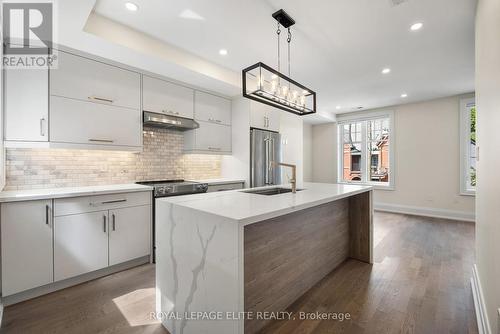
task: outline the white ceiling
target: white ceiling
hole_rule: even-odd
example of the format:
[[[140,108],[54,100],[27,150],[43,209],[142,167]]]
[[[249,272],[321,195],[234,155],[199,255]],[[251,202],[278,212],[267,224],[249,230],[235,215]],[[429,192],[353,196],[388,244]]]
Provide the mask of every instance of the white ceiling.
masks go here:
[[[392,0],[209,0],[131,0],[139,6],[138,12],[127,11],[124,6],[125,0],[98,0],[94,8],[97,13],[237,72],[259,60],[276,67],[276,22],[270,15],[279,8],[285,9],[298,23],[292,27],[292,77],[317,92],[318,110],[324,113],[349,112],[360,105],[367,109],[423,100],[474,91],[474,21],[476,0],[409,0],[395,7]],[[425,26],[419,31],[410,31],[410,24],[421,21]],[[286,51],[285,30],[282,36],[282,55]],[[228,56],[221,56],[218,52],[222,47],[228,50]],[[386,67],[392,68],[390,74],[382,75],[381,70]],[[405,100],[399,96],[403,93],[409,94]],[[336,110],[337,105],[343,106],[341,110]]]

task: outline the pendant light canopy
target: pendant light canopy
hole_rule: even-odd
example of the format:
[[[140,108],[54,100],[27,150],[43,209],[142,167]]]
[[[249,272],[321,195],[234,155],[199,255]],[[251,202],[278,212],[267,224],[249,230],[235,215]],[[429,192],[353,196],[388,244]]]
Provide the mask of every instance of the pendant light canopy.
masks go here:
[[[271,15],[277,20],[278,52],[278,68],[277,70],[261,62],[255,64],[246,68],[242,72],[242,76],[243,96],[250,99],[284,110],[297,115],[304,115],[311,114],[316,112],[316,93],[310,89],[290,78],[290,50],[291,34],[290,27],[296,22],[282,9]],[[281,25],[288,30],[287,44],[288,46],[288,76],[280,72],[280,41]]]

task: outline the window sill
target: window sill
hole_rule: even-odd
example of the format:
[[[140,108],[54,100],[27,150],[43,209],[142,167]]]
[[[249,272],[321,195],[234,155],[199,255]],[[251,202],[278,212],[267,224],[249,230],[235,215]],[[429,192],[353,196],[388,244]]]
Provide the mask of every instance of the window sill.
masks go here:
[[[341,184],[352,185],[368,186],[372,186],[374,190],[377,190],[394,191],[395,189],[396,188],[392,185],[381,185],[372,183],[358,182],[352,182],[338,181],[337,183]]]
[[[476,195],[476,191],[461,191],[460,194],[462,196],[466,196],[475,197]]]

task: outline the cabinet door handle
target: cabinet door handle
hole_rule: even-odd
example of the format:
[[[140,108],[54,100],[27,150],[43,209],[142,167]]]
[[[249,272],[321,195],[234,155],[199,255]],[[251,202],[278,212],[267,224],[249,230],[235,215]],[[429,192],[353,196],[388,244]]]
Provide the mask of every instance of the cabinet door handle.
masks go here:
[[[116,221],[115,214],[112,214],[112,230],[115,231],[116,229]]]
[[[43,138],[45,135],[45,128],[44,124],[45,122],[45,118],[41,118],[40,121],[40,134]]]
[[[110,204],[122,202],[126,202],[128,200],[126,199],[119,199],[115,200],[105,201],[101,202],[101,204]]]
[[[46,205],[45,207],[45,211],[46,225],[49,225],[49,205]]]
[[[103,139],[99,139],[92,138],[88,139],[88,141],[93,142],[111,143],[115,142],[113,141],[115,140]]]
[[[104,102],[108,103],[112,103],[115,101],[112,99],[102,97],[94,96],[89,96],[88,99],[92,101]]]
[[[103,218],[103,230],[105,234],[106,232],[106,215],[104,215]]]

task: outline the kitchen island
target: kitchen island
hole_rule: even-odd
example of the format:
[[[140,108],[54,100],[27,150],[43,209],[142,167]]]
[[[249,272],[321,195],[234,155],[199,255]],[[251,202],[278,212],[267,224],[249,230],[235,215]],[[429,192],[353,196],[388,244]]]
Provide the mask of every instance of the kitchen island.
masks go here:
[[[372,187],[352,185],[305,183],[303,189],[294,194],[290,192],[273,195],[256,194],[243,190],[156,199],[156,234],[157,246],[156,281],[157,315],[171,334],[190,333],[245,334],[258,333],[272,318],[287,315],[283,311],[330,272],[348,258],[372,263]]]

